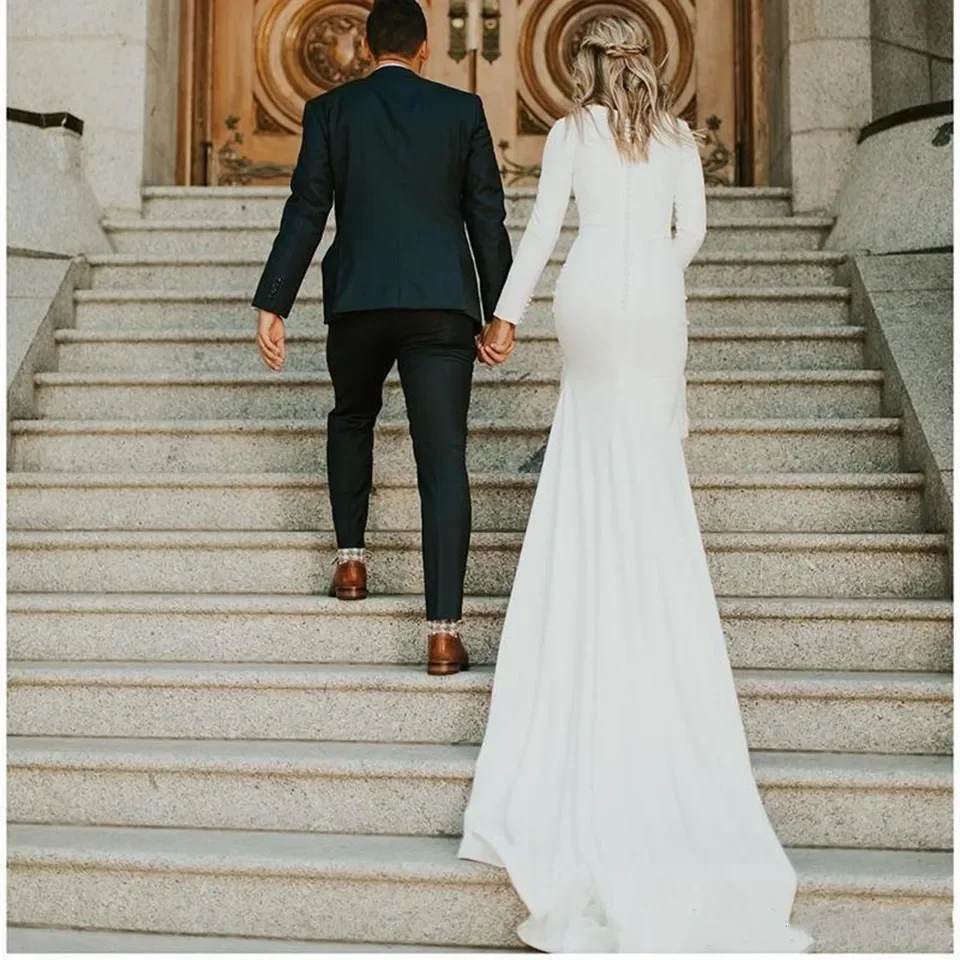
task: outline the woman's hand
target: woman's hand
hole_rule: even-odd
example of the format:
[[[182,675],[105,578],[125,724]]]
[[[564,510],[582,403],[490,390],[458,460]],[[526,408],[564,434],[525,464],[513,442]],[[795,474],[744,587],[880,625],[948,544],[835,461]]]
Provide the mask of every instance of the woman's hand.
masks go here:
[[[513,323],[495,317],[486,326],[478,339],[477,350],[479,360],[488,366],[496,366],[508,359],[515,346],[516,329]]]
[[[262,358],[264,362],[270,369],[278,371],[282,369],[285,359],[285,325],[283,319],[277,315],[264,310],[259,310],[256,338],[256,342]]]

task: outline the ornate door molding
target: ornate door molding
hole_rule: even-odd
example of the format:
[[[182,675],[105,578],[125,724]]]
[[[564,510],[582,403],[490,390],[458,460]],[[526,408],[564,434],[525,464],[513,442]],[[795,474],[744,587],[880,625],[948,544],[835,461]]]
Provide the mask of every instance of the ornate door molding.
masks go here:
[[[260,15],[256,20],[254,42],[256,65],[254,85],[258,129],[299,134],[303,103],[320,93],[367,74],[373,63],[360,47],[371,0],[306,0],[300,3],[259,3]]]
[[[194,65],[181,71],[181,182],[221,185],[287,183],[298,152],[303,104],[307,100],[346,81],[363,75],[372,67],[359,45],[371,0],[185,0],[191,9],[184,18],[184,61]]]
[[[624,13],[640,18],[651,36],[654,56],[663,62],[681,114],[708,135],[702,154],[709,183],[765,183],[767,159],[767,135],[763,0],[421,0],[428,20],[432,50],[427,75],[442,82],[478,92],[483,98],[507,183],[534,183],[546,130],[570,108],[572,54],[588,20],[603,14]],[[296,159],[304,101],[370,70],[360,42],[371,0],[183,0],[178,182],[224,185],[286,183]]]
[[[553,122],[569,110],[572,90],[571,68],[574,51],[588,21],[602,15],[623,14],[639,18],[651,37],[654,58],[663,64],[679,113],[708,137],[702,151],[705,173],[710,184],[763,183],[766,175],[766,119],[763,50],[762,0],[517,0],[510,10],[515,37],[517,73],[515,89],[508,91],[503,83],[497,97],[512,96],[515,112],[501,140],[506,180],[530,183],[535,176],[544,136]]]

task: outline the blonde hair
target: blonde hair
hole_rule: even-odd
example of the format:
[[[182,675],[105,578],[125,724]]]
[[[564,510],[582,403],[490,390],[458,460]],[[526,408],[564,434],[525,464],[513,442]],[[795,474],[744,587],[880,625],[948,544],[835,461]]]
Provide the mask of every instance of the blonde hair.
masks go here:
[[[589,24],[573,63],[573,96],[575,120],[580,127],[589,105],[600,105],[607,108],[609,126],[621,156],[632,161],[647,160],[650,137],[677,142],[693,142],[694,138],[673,113],[671,93],[662,78],[662,65],[656,66],[650,56],[650,42],[640,22],[616,16],[597,18]]]

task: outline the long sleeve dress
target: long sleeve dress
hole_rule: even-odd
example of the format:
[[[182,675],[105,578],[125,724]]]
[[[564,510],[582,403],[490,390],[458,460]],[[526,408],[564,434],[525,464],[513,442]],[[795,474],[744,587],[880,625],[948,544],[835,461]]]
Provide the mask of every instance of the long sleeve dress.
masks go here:
[[[681,442],[687,431],[684,370],[688,346],[683,273],[705,236],[705,191],[698,152],[685,127],[683,142],[652,140],[645,163],[621,160],[601,107],[590,107],[582,124],[560,120],[547,138],[536,205],[495,314],[519,322],[558,237],[572,190],[579,212],[579,232],[558,280],[554,300],[555,323],[564,358],[560,395],[501,638],[488,723],[465,821],[459,856],[503,866],[530,914],[517,932],[526,943],[549,952],[803,952],[810,938],[789,923],[796,887],[796,875],[772,828],[756,787],[728,656],[694,506]]]

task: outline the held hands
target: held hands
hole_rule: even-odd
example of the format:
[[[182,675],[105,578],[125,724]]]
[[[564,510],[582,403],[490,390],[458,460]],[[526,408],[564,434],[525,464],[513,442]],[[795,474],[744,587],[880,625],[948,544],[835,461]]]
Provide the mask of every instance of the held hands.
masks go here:
[[[286,357],[285,346],[285,323],[279,316],[264,310],[259,310],[258,315],[256,342],[261,356],[265,364],[271,369],[277,371],[282,369]]]
[[[515,346],[516,329],[514,324],[496,317],[488,323],[477,339],[477,357],[483,363],[490,366],[496,366],[508,359]]]

